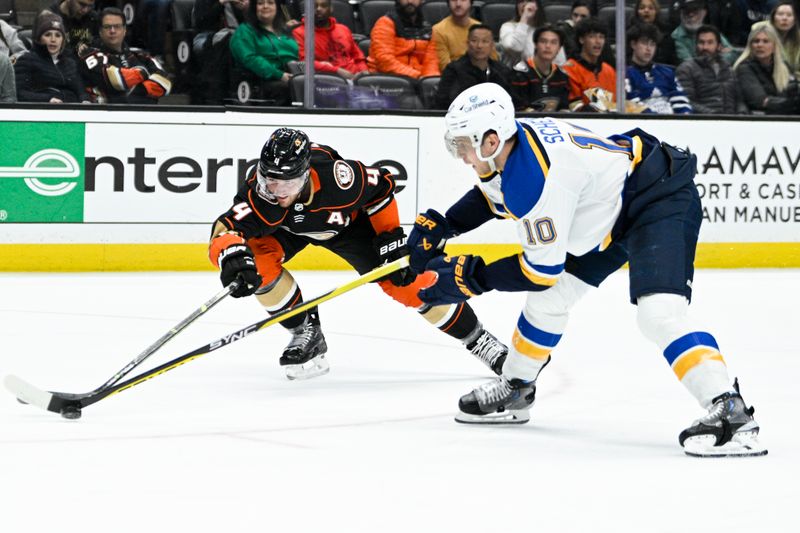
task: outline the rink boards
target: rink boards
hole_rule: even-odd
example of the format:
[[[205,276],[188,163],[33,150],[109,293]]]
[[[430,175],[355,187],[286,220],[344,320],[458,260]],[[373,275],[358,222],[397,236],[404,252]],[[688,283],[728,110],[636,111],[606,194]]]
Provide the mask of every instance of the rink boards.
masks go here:
[[[422,115],[340,114],[228,111],[204,112],[156,111],[0,109],[0,138],[5,139],[0,156],[0,271],[210,270],[205,245],[212,221],[229,207],[238,183],[252,167],[268,134],[279,125],[304,128],[315,142],[332,145],[344,157],[390,168],[397,178],[401,223],[408,228],[418,212],[431,207],[444,211],[476,182],[472,170],[449,156],[442,143],[444,131],[442,116]],[[622,132],[638,126],[673,144],[690,149],[698,158],[697,187],[703,199],[704,215],[697,265],[703,267],[800,267],[800,145],[796,142],[798,121],[730,120],[575,118],[569,120],[603,135]],[[490,258],[508,255],[519,248],[513,222],[494,221],[452,242],[449,251],[480,253]],[[293,268],[337,269],[346,265],[323,250],[314,247],[293,261]]]

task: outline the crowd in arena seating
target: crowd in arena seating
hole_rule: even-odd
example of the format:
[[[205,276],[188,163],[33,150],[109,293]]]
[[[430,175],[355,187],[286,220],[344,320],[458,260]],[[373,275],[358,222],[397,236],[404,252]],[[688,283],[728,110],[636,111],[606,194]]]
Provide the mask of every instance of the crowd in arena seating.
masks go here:
[[[519,111],[599,112],[616,111],[616,49],[623,45],[626,57],[625,86],[626,112],[668,114],[800,114],[800,41],[799,0],[676,0],[662,7],[657,0],[627,0],[625,42],[615,39],[615,0],[314,0],[313,24],[315,104],[319,107],[367,108],[446,109],[458,93],[475,84],[490,81],[506,87]],[[0,17],[0,103],[50,102],[154,104],[172,92],[183,93],[192,105],[248,104],[270,106],[302,105],[304,99],[306,39],[305,0],[56,0],[26,29]],[[189,35],[189,45],[182,51],[177,41],[178,30]]]

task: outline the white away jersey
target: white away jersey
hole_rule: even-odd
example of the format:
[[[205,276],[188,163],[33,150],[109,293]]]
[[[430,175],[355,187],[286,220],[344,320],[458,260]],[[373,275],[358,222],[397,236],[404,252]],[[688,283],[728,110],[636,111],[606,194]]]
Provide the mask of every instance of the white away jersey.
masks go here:
[[[610,233],[622,207],[622,193],[626,178],[641,159],[642,144],[638,137],[616,136],[605,138],[562,120],[547,117],[538,119],[522,119],[517,121],[517,142],[501,172],[481,179],[480,187],[496,214],[518,220],[518,233],[523,249],[519,266],[529,280],[539,285],[553,285],[563,270],[567,253],[580,256],[597,249],[604,250],[610,243]]]

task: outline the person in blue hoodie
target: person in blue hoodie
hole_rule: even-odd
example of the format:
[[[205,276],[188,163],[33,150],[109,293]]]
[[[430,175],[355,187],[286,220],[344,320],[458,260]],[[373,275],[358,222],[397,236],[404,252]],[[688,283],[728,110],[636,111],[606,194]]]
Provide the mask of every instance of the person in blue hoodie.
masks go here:
[[[692,107],[686,94],[677,79],[673,67],[653,62],[660,37],[660,33],[656,26],[649,24],[639,24],[630,28],[628,32],[628,45],[631,49],[631,63],[626,70],[626,98],[633,103],[643,106],[643,112],[648,112],[662,114],[683,114],[692,112]]]

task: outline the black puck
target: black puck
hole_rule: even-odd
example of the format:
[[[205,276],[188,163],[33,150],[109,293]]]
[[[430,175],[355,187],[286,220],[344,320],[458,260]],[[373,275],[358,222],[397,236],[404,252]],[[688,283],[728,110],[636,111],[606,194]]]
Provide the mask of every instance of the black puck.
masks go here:
[[[81,418],[82,413],[80,406],[71,405],[67,405],[62,408],[60,412],[61,416],[66,419],[75,420]]]

